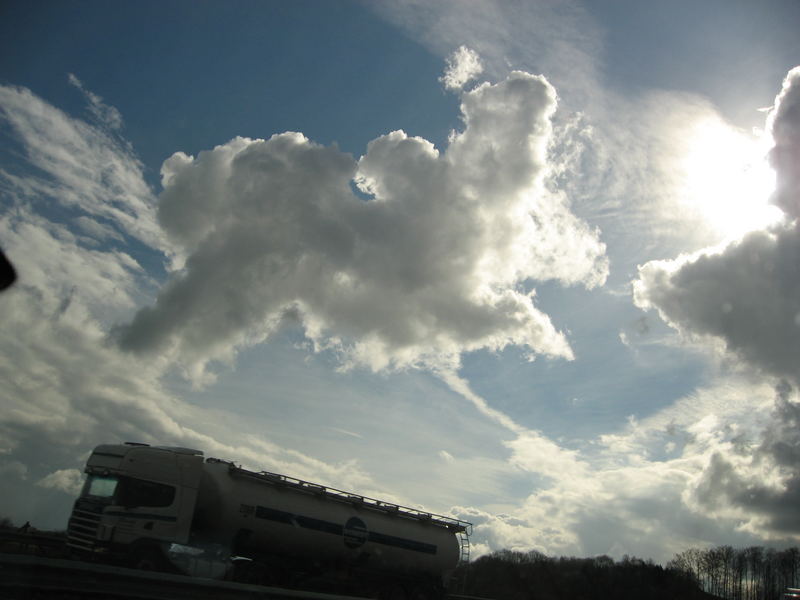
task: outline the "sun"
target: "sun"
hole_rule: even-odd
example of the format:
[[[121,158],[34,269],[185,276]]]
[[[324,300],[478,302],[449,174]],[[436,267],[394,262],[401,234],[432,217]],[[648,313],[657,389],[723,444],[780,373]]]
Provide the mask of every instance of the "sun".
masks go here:
[[[755,131],[751,134],[735,128],[718,118],[704,118],[691,125],[686,151],[680,163],[683,182],[682,198],[689,210],[697,213],[722,240],[737,239],[749,231],[764,228],[780,220],[782,212],[768,201],[775,187],[775,173],[769,165],[766,156],[771,144],[766,134]]]

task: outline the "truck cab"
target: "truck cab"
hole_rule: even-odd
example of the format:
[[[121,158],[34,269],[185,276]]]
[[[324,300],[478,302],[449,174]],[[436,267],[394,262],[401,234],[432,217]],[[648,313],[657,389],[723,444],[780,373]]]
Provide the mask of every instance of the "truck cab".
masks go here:
[[[174,544],[185,544],[189,538],[203,462],[203,452],[184,448],[153,447],[143,444],[98,445],[89,457],[85,470],[87,477],[80,495],[75,502],[68,526],[68,546],[75,552],[85,555],[103,555],[107,559],[157,560],[157,549]]]

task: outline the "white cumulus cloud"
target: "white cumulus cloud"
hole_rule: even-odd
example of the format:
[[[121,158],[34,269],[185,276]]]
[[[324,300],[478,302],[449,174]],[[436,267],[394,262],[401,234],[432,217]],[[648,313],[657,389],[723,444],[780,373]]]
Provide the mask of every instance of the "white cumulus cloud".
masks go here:
[[[0,119],[7,123],[14,137],[14,143],[19,143],[31,168],[19,174],[0,169],[0,192],[14,198],[15,203],[36,202],[55,198],[62,206],[93,218],[111,232],[116,230],[159,250],[170,252],[156,220],[155,196],[143,177],[143,167],[128,143],[109,131],[108,115],[99,117],[101,124],[93,125],[72,117],[47,103],[27,89],[13,86],[0,86]],[[102,106],[111,109],[95,98],[89,97],[90,107]],[[75,78],[79,88],[88,93]]]
[[[82,484],[82,474],[80,470],[76,469],[59,469],[49,474],[38,481],[36,484],[42,487],[55,489],[76,497],[80,491]]]
[[[474,51],[467,47],[462,45],[445,60],[447,64],[444,74],[440,79],[447,89],[454,90],[459,90],[463,88],[465,84],[479,76],[483,71],[483,65],[479,55]]]
[[[178,152],[163,164],[159,221],[171,240],[187,253],[186,268],[165,285],[153,306],[142,310],[121,333],[122,347],[142,353],[156,352],[179,359],[193,376],[202,377],[208,360],[231,360],[237,348],[264,340],[285,320],[299,321],[316,347],[340,351],[344,366],[364,365],[374,370],[426,365],[435,369],[456,368],[461,352],[483,348],[498,350],[510,344],[525,347],[530,353],[569,358],[573,355],[566,338],[536,306],[530,282],[549,280],[592,287],[604,283],[609,267],[599,235],[571,213],[565,196],[547,190],[542,182],[548,170],[546,155],[556,103],[555,90],[541,77],[516,71],[495,86],[485,83],[462,95],[463,132],[454,132],[444,153],[425,140],[397,130],[372,141],[359,161],[333,147],[322,147],[298,133],[280,133],[265,141],[239,138],[193,157]],[[352,192],[352,181],[368,199]]]

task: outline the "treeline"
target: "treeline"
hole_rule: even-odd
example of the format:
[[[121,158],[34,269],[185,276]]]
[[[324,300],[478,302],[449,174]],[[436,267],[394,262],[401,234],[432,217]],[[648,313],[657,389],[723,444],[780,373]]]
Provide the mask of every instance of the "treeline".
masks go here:
[[[735,549],[729,546],[720,546],[704,550],[690,549],[678,554],[667,565],[669,569],[680,572],[693,579],[705,590],[714,595],[730,600],[780,600],[786,587],[800,587],[800,550],[796,547],[780,550],[756,546],[740,549]]]
[[[535,551],[525,553],[506,550],[502,550],[479,558],[457,573],[463,582],[463,594],[500,600],[640,600],[644,598],[652,600],[704,600],[712,598],[700,589],[697,580],[688,572],[656,565],[650,560],[626,557],[616,562],[608,556],[590,558],[550,557]]]

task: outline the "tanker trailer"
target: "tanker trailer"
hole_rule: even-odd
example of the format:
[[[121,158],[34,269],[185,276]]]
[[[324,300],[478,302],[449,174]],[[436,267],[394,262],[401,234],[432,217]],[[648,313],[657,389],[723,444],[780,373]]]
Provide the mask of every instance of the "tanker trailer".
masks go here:
[[[76,500],[68,528],[68,545],[76,551],[109,561],[124,561],[139,568],[177,571],[194,575],[225,577],[248,582],[363,595],[401,595],[421,597],[441,596],[456,565],[468,556],[470,523],[274,473],[250,471],[223,460],[205,457],[197,450],[129,444],[98,446],[86,462],[87,479],[80,497]]]

